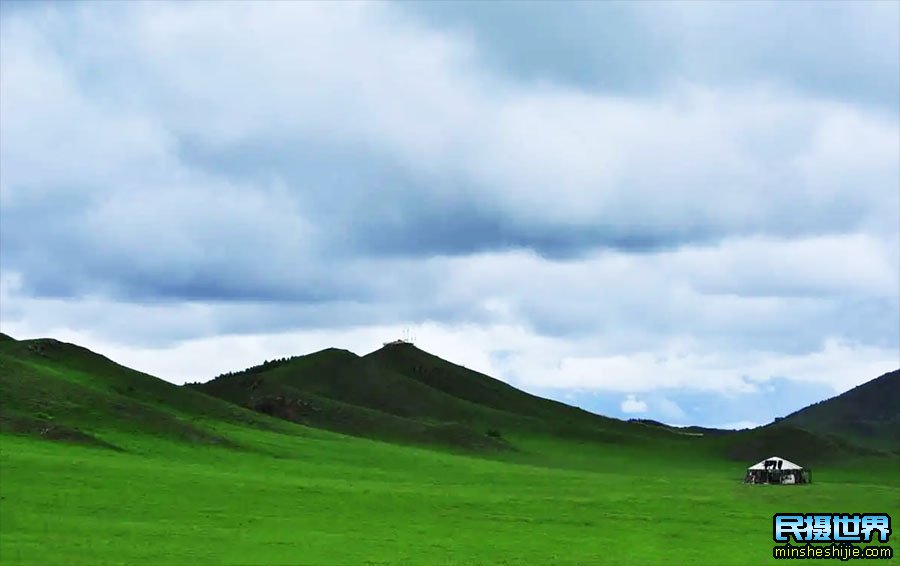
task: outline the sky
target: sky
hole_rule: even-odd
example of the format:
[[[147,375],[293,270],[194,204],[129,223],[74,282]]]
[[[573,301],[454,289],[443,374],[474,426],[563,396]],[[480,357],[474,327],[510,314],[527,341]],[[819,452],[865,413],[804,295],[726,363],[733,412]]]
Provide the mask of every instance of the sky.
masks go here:
[[[286,2],[259,3],[3,2],[0,8],[0,330],[17,338],[51,337],[74,342],[174,383],[207,380],[222,372],[333,346],[364,354],[409,330],[419,347],[532,392],[612,416],[735,428],[762,424],[900,367],[900,2],[667,2],[588,3]]]

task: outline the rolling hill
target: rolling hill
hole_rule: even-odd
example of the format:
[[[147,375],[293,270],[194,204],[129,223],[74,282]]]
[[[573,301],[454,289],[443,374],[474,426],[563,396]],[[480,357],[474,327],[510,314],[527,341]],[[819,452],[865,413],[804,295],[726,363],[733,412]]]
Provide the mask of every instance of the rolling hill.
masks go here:
[[[203,384],[180,387],[130,369],[78,346],[53,340],[13,340],[0,335],[0,555],[4,564],[202,564],[511,563],[658,563],[757,564],[771,559],[771,516],[786,509],[897,509],[900,458],[847,451],[819,434],[783,426],[729,434],[676,430],[650,422],[624,423],[536,397],[408,345],[388,347],[363,357],[336,349],[265,363]],[[758,489],[740,483],[750,452],[770,450],[773,442],[789,442],[774,452],[805,465],[822,450],[855,457],[821,462],[812,488]],[[736,447],[746,451],[739,463],[725,456]]]
[[[730,458],[745,461],[755,461],[777,454],[809,464],[837,462],[845,458],[865,457],[900,453],[900,370],[895,370],[867,382],[842,394],[804,408],[765,426],[718,436],[708,440]]]
[[[501,381],[443,360],[407,343],[394,343],[361,357],[344,350],[328,349],[308,355],[273,361],[235,373],[225,374],[205,383],[187,385],[192,388],[254,410],[306,425],[382,440],[445,445],[467,449],[490,450],[514,448],[507,440],[517,434],[539,434],[601,442],[641,442],[652,437],[673,438],[672,432],[642,426],[593,414],[565,404],[528,394]]]
[[[388,370],[345,350],[328,349],[312,354],[266,364],[235,373],[223,375],[203,384],[188,384],[189,388],[235,403],[250,409],[295,422],[355,435],[372,437],[390,441],[445,444],[472,449],[498,449],[507,446],[502,440],[487,434],[489,423],[503,421],[507,416],[482,406],[455,398]]]
[[[85,348],[51,339],[17,340],[3,334],[0,344],[0,389],[3,393],[0,409],[0,431],[114,447],[116,435],[137,433],[177,439],[188,442],[226,444],[230,441],[213,430],[209,423],[221,422],[262,427],[277,427],[279,423],[258,414],[120,365]]]
[[[876,378],[837,396],[809,406],[784,417],[775,423],[774,427],[795,427],[812,433],[837,437],[847,442],[867,447],[900,453],[900,368]]]
[[[494,378],[441,359],[407,343],[393,343],[364,356],[333,348],[307,355],[271,361],[241,371],[224,374],[208,382],[178,386],[128,368],[81,347],[49,339],[18,341],[0,334],[0,385],[4,394],[0,410],[0,430],[55,439],[115,446],[114,436],[125,431],[211,444],[232,442],[215,423],[275,429],[284,421],[378,440],[479,452],[517,451],[523,438],[546,437],[601,444],[690,446],[703,448],[736,460],[754,460],[774,453],[810,463],[887,451],[900,452],[900,371],[892,372],[834,398],[806,408],[763,428],[739,432],[717,431],[693,427],[677,429],[649,421],[628,422],[593,414],[563,403],[534,396]]]
[[[426,386],[460,399],[511,414],[519,415],[543,421],[554,421],[558,426],[569,426],[574,429],[581,425],[586,427],[619,428],[625,430],[638,430],[617,419],[603,417],[563,403],[529,394],[502,381],[447,361],[422,350],[411,344],[399,342],[386,345],[382,348],[365,356],[369,360]]]

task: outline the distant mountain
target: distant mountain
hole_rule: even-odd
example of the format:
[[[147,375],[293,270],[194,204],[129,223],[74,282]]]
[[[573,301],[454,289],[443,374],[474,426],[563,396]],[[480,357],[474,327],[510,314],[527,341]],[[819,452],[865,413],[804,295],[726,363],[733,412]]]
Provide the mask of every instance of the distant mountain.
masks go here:
[[[242,371],[223,375],[203,384],[188,384],[191,388],[263,413],[299,423],[354,435],[374,437],[390,441],[448,444],[472,449],[505,447],[501,439],[487,434],[489,424],[504,420],[504,415],[496,415],[489,409],[445,394],[347,351],[330,348],[308,355],[270,362]]]
[[[391,441],[449,445],[465,449],[492,450],[509,448],[507,436],[519,434],[540,434],[597,440],[603,442],[629,442],[648,437],[667,436],[671,433],[596,415],[565,404],[531,395],[493,378],[440,359],[408,343],[395,343],[362,357],[343,350],[328,349],[313,354],[270,362],[239,372],[222,375],[207,383],[188,385],[198,390],[252,409],[307,425]]]
[[[774,455],[780,456],[805,465],[844,460],[849,457],[885,455],[883,451],[867,448],[851,442],[841,437],[829,434],[816,433],[788,425],[760,427],[710,439],[712,443],[722,446],[722,452],[731,459],[752,463]]]
[[[623,421],[601,416],[560,402],[539,397],[520,390],[500,380],[447,361],[422,350],[411,344],[395,343],[386,346],[365,356],[365,358],[403,375],[410,379],[451,396],[499,411],[541,421],[551,421],[560,426],[595,428],[612,428],[631,431],[639,430]]]
[[[649,426],[665,428],[679,433],[700,436],[708,436],[706,437],[734,434],[738,431],[734,430],[696,426],[672,426],[652,419],[638,418],[633,418],[628,421]]]
[[[436,445],[469,451],[516,450],[515,438],[538,435],[608,443],[641,443],[653,438],[673,438],[671,432],[599,416],[558,402],[530,395],[498,380],[445,361],[408,344],[390,345],[363,358],[345,350],[329,349],[309,355],[270,361],[242,371],[226,373],[207,383],[179,386],[120,365],[85,348],[51,339],[17,340],[3,334],[0,339],[0,432],[120,448],[120,439],[130,439],[137,435],[193,443],[236,445],[222,430],[237,427],[280,429],[285,421],[391,442]]]
[[[229,440],[205,424],[220,422],[272,428],[277,422],[241,408],[125,367],[84,348],[52,339],[16,340],[4,335],[0,343],[0,432],[38,436],[50,440],[72,441],[116,448],[117,436],[123,433],[149,435],[193,443],[228,444]]]
[[[832,435],[851,443],[866,447],[900,453],[900,368],[874,379],[837,396],[809,406],[778,420],[772,427],[794,427],[822,435]]]
[[[628,422],[593,414],[566,404],[534,396],[501,381],[434,356],[408,343],[394,343],[362,357],[344,350],[328,349],[312,354],[270,361],[241,371],[226,373],[208,382],[179,386],[120,365],[82,347],[49,339],[18,341],[0,334],[0,431],[118,448],[119,439],[141,434],[182,442],[239,446],[224,432],[241,427],[274,429],[293,434],[300,430],[284,421],[392,442],[442,446],[476,452],[517,450],[528,439],[554,437],[578,445],[640,445],[666,451],[694,446],[751,462],[775,454],[807,463],[850,455],[871,455],[900,449],[900,370],[887,374],[844,394],[809,407],[765,427],[739,432],[691,427],[674,428],[649,420]]]
[[[889,453],[900,454],[900,369],[883,375],[840,395],[806,407],[768,425],[711,439],[730,458],[745,461],[757,461],[775,454],[806,464],[838,460],[854,456],[874,456]]]

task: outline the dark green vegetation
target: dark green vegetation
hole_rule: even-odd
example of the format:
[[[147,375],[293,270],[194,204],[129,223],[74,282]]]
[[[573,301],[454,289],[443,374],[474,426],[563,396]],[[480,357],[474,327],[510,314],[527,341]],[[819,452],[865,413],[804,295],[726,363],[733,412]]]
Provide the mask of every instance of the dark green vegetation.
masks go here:
[[[338,349],[269,363],[201,385],[179,387],[122,366],[80,347],[51,340],[14,341],[0,339],[0,564],[201,563],[492,563],[574,563],[757,564],[771,557],[771,514],[786,511],[884,511],[900,515],[900,458],[827,435],[776,425],[742,433],[721,434],[609,419],[530,395],[407,345],[392,346],[362,357]],[[815,484],[808,487],[746,486],[740,483],[746,465],[775,454],[815,467]]]
[[[789,415],[778,422],[778,426],[794,426],[817,434],[834,435],[848,442],[868,447],[900,453],[900,370],[895,370],[854,388],[836,397],[815,404]]]
[[[649,437],[672,437],[671,433],[600,416],[560,403],[533,396],[485,375],[445,361],[408,344],[392,344],[362,358],[345,350],[329,349],[312,354],[265,364],[241,372],[224,375],[204,384],[194,384],[189,387],[257,411],[303,424],[376,439],[424,444],[437,444],[471,450],[509,450],[515,447],[503,439],[507,433],[522,432],[610,442]]]
[[[108,438],[125,433],[141,433],[199,443],[228,444],[229,440],[210,431],[203,423],[217,421],[261,427],[282,425],[280,423],[196,392],[127,368],[84,348],[50,339],[20,341],[0,340],[0,387],[4,393],[0,410],[0,431],[30,434],[48,438],[116,446]]]

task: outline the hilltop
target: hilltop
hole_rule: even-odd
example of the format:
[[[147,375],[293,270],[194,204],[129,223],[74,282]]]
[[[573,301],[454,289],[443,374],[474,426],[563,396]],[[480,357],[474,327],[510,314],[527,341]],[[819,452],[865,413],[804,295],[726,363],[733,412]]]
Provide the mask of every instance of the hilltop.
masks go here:
[[[779,427],[793,427],[821,435],[831,435],[847,442],[871,448],[900,453],[900,368],[876,378],[835,397],[816,403],[793,413],[778,421],[774,426]]]
[[[731,458],[744,461],[760,460],[774,454],[786,455],[808,464],[839,461],[844,458],[900,454],[900,369],[876,378],[835,397],[813,404],[765,426],[723,435],[710,441]]]
[[[366,355],[365,359],[403,375],[426,386],[463,400],[508,413],[545,421],[553,420],[561,427],[584,424],[590,427],[620,427],[631,428],[622,421],[600,416],[560,402],[532,395],[497,379],[442,359],[407,343],[391,343],[376,351]]]
[[[614,419],[599,416],[565,404],[531,395],[493,378],[445,361],[410,344],[388,344],[382,349],[361,357],[345,350],[329,349],[307,355],[269,362],[240,372],[224,374],[208,382],[189,387],[251,409],[306,425],[385,440],[443,445],[476,450],[499,450],[512,448],[506,437],[519,433],[543,434],[612,442],[638,441],[644,437],[668,433],[650,430]]]
[[[555,401],[529,394],[495,378],[439,358],[409,343],[396,341],[362,357],[344,350],[328,349],[308,355],[273,361],[190,387],[249,408],[301,424],[388,441],[442,445],[473,450],[515,449],[520,439],[539,436],[612,445],[666,445],[666,450],[679,446],[695,448],[700,447],[733,460],[754,461],[775,453],[811,464],[879,453],[872,448],[898,445],[888,433],[861,442],[827,428],[811,429],[795,424],[793,419],[752,430],[728,431],[698,427],[671,427],[652,421],[633,420],[628,422],[595,414]],[[883,377],[867,388],[882,389]],[[890,417],[890,403],[886,405],[884,414]],[[823,414],[828,414],[830,405],[824,405]],[[844,412],[844,419],[851,419],[851,414]]]
[[[502,415],[492,415],[489,409],[449,396],[347,351],[331,348],[315,353],[266,364],[235,373],[223,375],[203,384],[188,384],[189,388],[238,404],[247,408],[298,423],[355,435],[368,436],[390,441],[446,444],[473,449],[501,448],[505,446],[501,439],[488,435],[488,423],[504,420]]]
[[[558,402],[529,394],[502,381],[442,359],[408,343],[393,343],[364,356],[333,348],[306,355],[269,361],[237,372],[229,372],[207,382],[179,386],[123,366],[79,346],[50,339],[16,340],[4,334],[0,339],[0,385],[5,393],[0,408],[0,431],[116,447],[118,438],[135,432],[188,443],[229,444],[236,442],[222,431],[230,427],[281,429],[297,434],[291,423],[394,443],[421,445],[482,453],[517,452],[540,438],[610,446],[655,447],[662,452],[701,450],[744,462],[776,454],[810,463],[898,450],[898,372],[889,373],[835,398],[813,405],[766,427],[738,432],[693,427],[673,428],[651,421],[625,421],[598,415]]]

